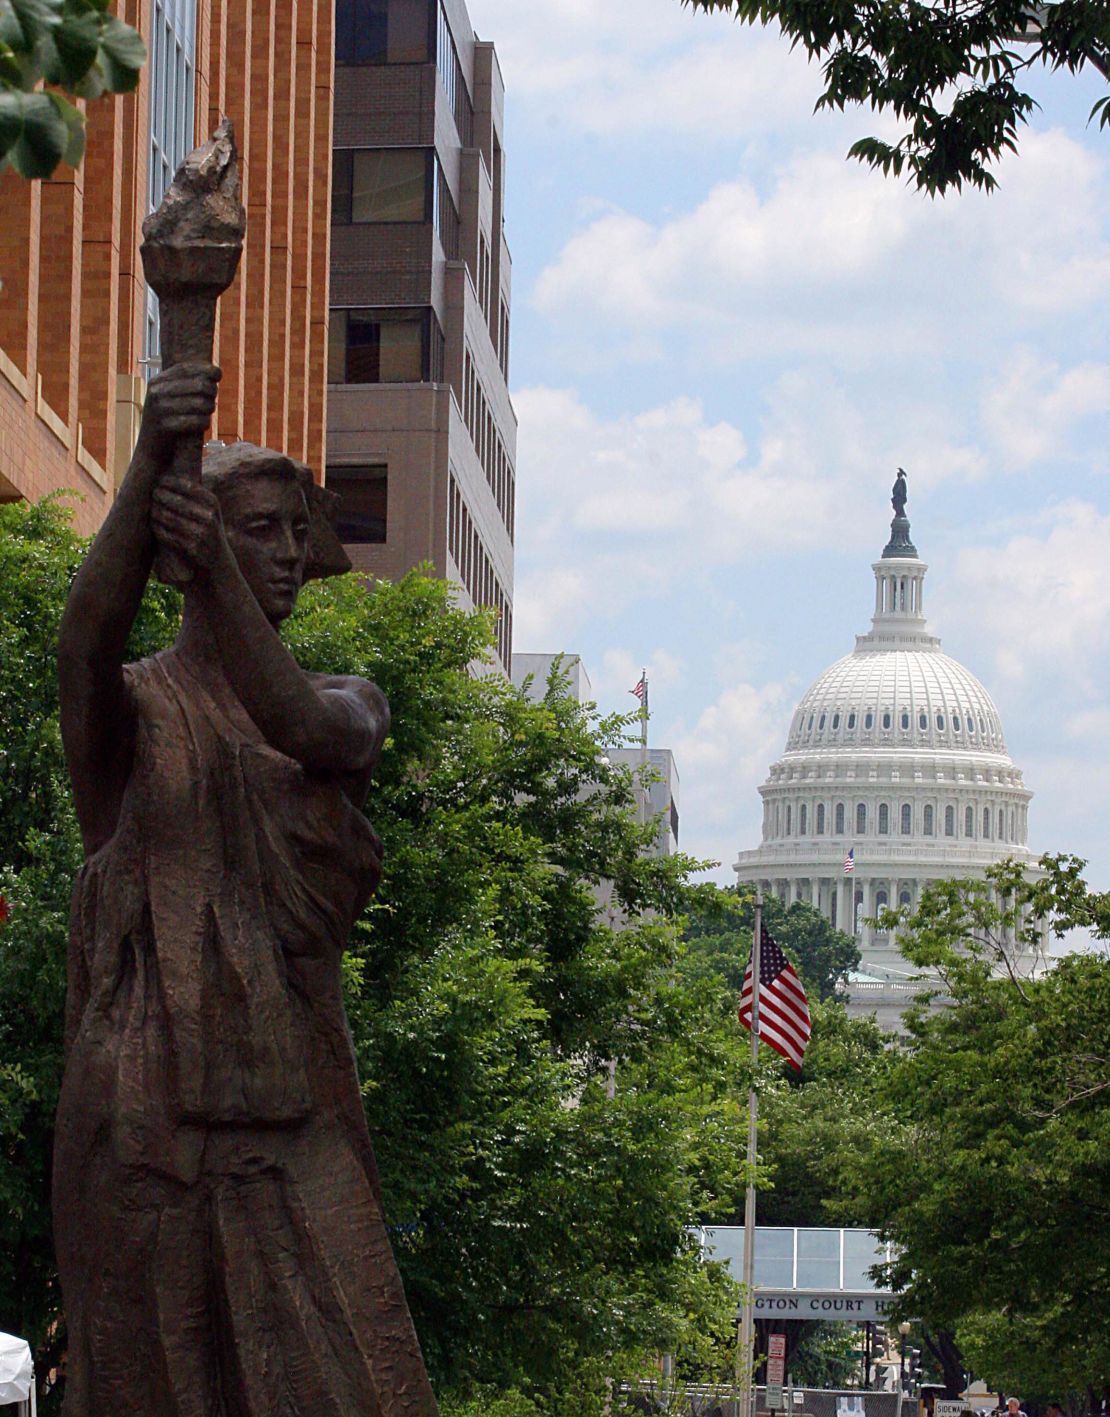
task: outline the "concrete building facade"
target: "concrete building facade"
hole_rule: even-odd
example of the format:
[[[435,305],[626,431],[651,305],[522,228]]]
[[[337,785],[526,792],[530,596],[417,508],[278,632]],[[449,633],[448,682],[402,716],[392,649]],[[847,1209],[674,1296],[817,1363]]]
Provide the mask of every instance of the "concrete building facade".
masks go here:
[[[507,673],[511,661],[516,428],[507,382],[512,265],[504,234],[503,84],[494,47],[476,39],[462,0],[339,0],[337,15],[327,482],[341,497],[341,534],[357,569],[391,579],[424,562],[458,585],[462,604],[493,606],[498,612],[498,658]]]
[[[785,902],[807,901],[859,941],[862,973],[852,984],[852,1002],[865,1011],[899,1015],[912,994],[911,967],[899,953],[893,936],[868,924],[885,907],[914,906],[925,884],[938,879],[983,877],[988,866],[1009,856],[1036,872],[1038,858],[1027,848],[1029,791],[1007,751],[999,713],[987,690],[968,669],[941,651],[939,639],[929,633],[924,614],[925,566],[909,538],[909,521],[896,517],[890,543],[874,566],[875,598],[871,632],[857,636],[855,650],[825,670],[802,697],[793,717],[785,750],[760,788],[764,810],[761,846],[740,852],[734,865],[739,883],[757,884]]]
[[[333,64],[333,0],[120,0],[116,11],[143,34],[149,55],[137,92],[89,104],[87,154],[79,169],[60,168],[50,181],[26,182],[7,171],[0,178],[5,217],[0,232],[0,500],[34,499],[65,488],[76,492],[75,525],[92,532],[104,518],[134,446],[147,371],[157,366],[157,307],[145,284],[139,253],[142,219],[160,198],[180,158],[227,114],[235,121],[249,219],[246,247],[237,281],[221,301],[215,355],[224,373],[213,436],[266,443],[322,468],[325,432],[328,256]]]

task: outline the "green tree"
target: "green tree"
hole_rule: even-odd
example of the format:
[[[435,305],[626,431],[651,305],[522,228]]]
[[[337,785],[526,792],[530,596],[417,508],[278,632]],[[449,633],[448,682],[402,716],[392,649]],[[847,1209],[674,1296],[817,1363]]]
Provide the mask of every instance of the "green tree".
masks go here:
[[[682,0],[698,10],[729,12],[744,23],[777,23],[786,38],[823,64],[824,88],[816,107],[843,109],[849,103],[869,104],[875,111],[892,113],[906,128],[895,143],[869,136],[853,143],[849,154],[891,174],[906,172],[916,187],[933,195],[968,183],[991,191],[997,184],[990,168],[1006,150],[1016,150],[1018,131],[1037,105],[1029,92],[1026,73],[1035,66],[1075,71],[1090,63],[1106,76],[1110,49],[1110,10],[1102,0],[851,0]],[[1110,98],[1101,98],[1092,112],[1103,128],[1110,124]]]
[[[370,808],[387,850],[381,891],[357,927],[345,963],[349,1015],[394,1243],[428,1360],[447,1409],[500,1396],[505,1412],[600,1413],[610,1378],[635,1377],[659,1351],[699,1363],[731,1324],[736,1292],[717,1266],[702,1265],[690,1226],[735,1208],[743,1130],[743,1044],[735,1024],[725,1030],[714,985],[680,977],[680,915],[708,893],[688,885],[691,861],[644,856],[653,827],[636,823],[631,773],[611,764],[607,750],[626,739],[630,720],[598,718],[556,689],[534,705],[500,679],[468,672],[491,644],[491,618],[454,609],[447,585],[415,575],[371,590],[351,577],[309,587],[286,633],[305,667],[372,676],[389,694],[395,716]],[[54,676],[55,628],[81,549],[55,505],[0,507],[0,885],[10,909],[0,936],[0,1325],[27,1334],[49,1361],[59,1303],[51,1259],[47,1207],[51,1129],[58,1088],[69,887],[80,858],[60,749]],[[166,645],[176,631],[177,596],[152,586],[135,631],[133,655]],[[604,881],[615,908],[599,912],[596,899]]]
[[[785,951],[805,983],[809,997],[825,1000],[841,995],[850,972],[859,966],[860,954],[853,938],[836,929],[820,911],[800,900],[787,906],[772,895],[763,902],[763,925]],[[688,970],[721,980],[734,997],[738,996],[750,954],[754,921],[754,896],[747,886],[742,893],[730,886],[714,895],[703,894],[701,912],[690,917],[686,932],[689,947]]]
[[[62,94],[90,101],[108,93],[127,93],[136,87],[147,52],[137,32],[110,12],[110,0],[0,0],[0,170],[9,165],[26,178],[48,178],[60,162],[75,167],[84,154],[85,124],[82,112]]]
[[[1044,880],[1028,884],[1011,862],[990,869],[988,882],[943,882],[924,892],[916,912],[901,919],[900,943],[909,960],[940,975],[946,1005],[911,1016],[908,1046],[892,1063],[888,1093],[896,1124],[865,1157],[854,1177],[863,1205],[899,1250],[890,1274],[906,1313],[921,1317],[935,1336],[952,1335],[963,1360],[991,1385],[1047,1396],[1110,1380],[1110,1318],[1105,1301],[1110,1262],[1110,960],[1105,951],[1070,954],[1037,978],[1025,978],[1013,967],[1013,936],[1037,937],[1041,920],[1060,936],[1079,924],[1106,939],[1110,897],[1087,890],[1074,858],[1048,857]]]

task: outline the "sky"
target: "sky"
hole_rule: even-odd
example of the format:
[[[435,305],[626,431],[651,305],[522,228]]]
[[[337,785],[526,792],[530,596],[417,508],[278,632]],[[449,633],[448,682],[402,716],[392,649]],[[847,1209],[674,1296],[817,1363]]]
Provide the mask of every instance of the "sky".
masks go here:
[[[1095,74],[1041,76],[1033,89],[1042,107],[997,172],[1000,190],[930,199],[845,157],[855,138],[893,130],[870,110],[813,114],[821,76],[777,34],[686,9],[676,0],[467,0],[477,34],[495,42],[506,84],[507,236],[513,259],[511,390],[519,421],[514,649],[580,654],[603,711],[635,709],[629,691],[646,665],[651,689],[651,743],[674,751],[680,779],[681,845],[728,882],[736,852],[759,844],[760,784],[783,749],[793,707],[808,685],[870,627],[872,567],[889,535],[891,482],[899,464],[908,472],[913,541],[929,567],[924,604],[933,634],[983,681],[998,706],[1011,755],[1032,791],[1030,847],[1085,857],[1092,885],[1110,889],[1110,322],[1110,134],[1086,123],[1106,84]]]

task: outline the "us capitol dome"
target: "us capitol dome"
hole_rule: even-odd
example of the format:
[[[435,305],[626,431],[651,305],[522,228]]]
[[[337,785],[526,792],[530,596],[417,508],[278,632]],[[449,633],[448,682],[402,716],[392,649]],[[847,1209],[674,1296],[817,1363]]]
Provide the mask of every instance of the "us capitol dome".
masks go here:
[[[928,632],[924,612],[925,566],[910,538],[905,475],[900,469],[892,500],[895,512],[888,544],[875,564],[874,614],[870,633],[857,636],[855,650],[828,667],[805,693],[795,711],[784,752],[759,790],[764,804],[762,846],[740,853],[734,865],[739,883],[755,884],[786,903],[805,900],[858,940],[862,967],[849,986],[852,1011],[897,1015],[910,999],[913,969],[898,951],[893,938],[865,923],[885,906],[915,905],[924,886],[938,878],[981,877],[989,864],[1011,856],[1035,873],[1038,859],[1027,847],[1029,788],[1008,754],[998,709],[985,687],[967,668],[942,651],[939,639]]]

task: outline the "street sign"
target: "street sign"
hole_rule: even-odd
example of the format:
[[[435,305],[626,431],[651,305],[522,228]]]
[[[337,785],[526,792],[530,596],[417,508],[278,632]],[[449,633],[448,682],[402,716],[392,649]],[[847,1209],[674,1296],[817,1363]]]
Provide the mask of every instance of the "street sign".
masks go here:
[[[959,1400],[936,1399],[934,1405],[934,1417],[961,1417],[961,1414],[967,1410],[967,1404]]]
[[[768,1338],[767,1381],[766,1386],[766,1401],[769,1408],[779,1410],[785,1406],[783,1389],[785,1368],[786,1336],[781,1333],[771,1333]]]

